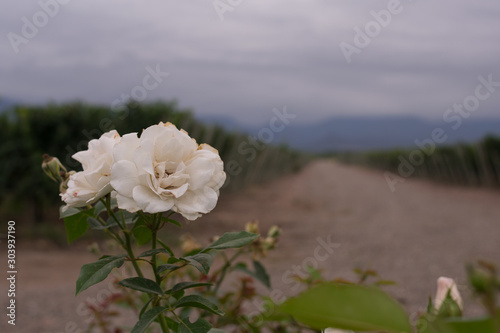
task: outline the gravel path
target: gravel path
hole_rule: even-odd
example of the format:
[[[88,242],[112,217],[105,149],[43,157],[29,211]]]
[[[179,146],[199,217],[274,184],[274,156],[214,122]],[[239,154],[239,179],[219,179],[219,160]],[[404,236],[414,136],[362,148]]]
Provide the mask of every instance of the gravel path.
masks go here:
[[[274,224],[280,225],[284,230],[278,249],[272,252],[265,261],[272,276],[274,296],[297,293],[298,287],[290,276],[303,273],[306,265],[317,265],[328,278],[354,278],[353,268],[375,269],[386,279],[397,281],[398,285],[386,288],[412,313],[425,307],[428,297],[434,293],[437,276],[448,276],[456,279],[466,299],[470,297],[465,286],[464,264],[481,258],[500,265],[500,193],[483,189],[468,189],[442,186],[414,180],[399,184],[395,193],[391,192],[380,172],[343,165],[324,160],[312,163],[299,174],[289,175],[268,184],[249,188],[244,192],[224,196],[213,213],[185,227],[186,231],[203,240],[213,235],[233,230],[241,230],[247,221],[258,219],[263,230]],[[16,328],[6,324],[5,314],[0,322],[0,332],[41,333],[84,332],[86,315],[82,313],[80,304],[90,297],[96,297],[110,289],[106,284],[94,288],[74,298],[74,284],[81,265],[95,259],[84,251],[68,250],[36,251],[25,244],[18,251],[19,266],[17,304],[18,314]],[[3,278],[0,282],[2,309],[7,306],[5,294],[6,284]],[[474,313],[478,308],[468,299],[469,312]]]

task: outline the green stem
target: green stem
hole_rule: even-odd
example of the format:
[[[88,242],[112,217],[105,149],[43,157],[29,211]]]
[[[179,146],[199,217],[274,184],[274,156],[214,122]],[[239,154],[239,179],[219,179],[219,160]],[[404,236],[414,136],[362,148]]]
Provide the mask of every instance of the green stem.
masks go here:
[[[108,193],[108,196],[106,198],[106,208],[109,216],[111,216],[117,223],[120,227],[121,229],[125,231],[126,227],[125,221],[121,221],[123,222],[123,225],[121,224],[119,219],[117,218],[115,214],[111,208],[110,196]]]
[[[223,266],[220,274],[221,274],[215,286],[213,294],[216,295],[228,271],[232,264],[237,258],[237,257],[243,253],[242,250],[238,250],[229,260],[224,256],[226,255],[223,254],[226,261],[225,265]]]
[[[160,214],[156,214],[153,219],[152,238],[152,249],[155,250],[157,246],[157,237],[158,227],[161,222],[161,216]],[[157,257],[155,253],[152,257],[152,266],[155,278],[157,283],[159,284],[161,283],[161,279],[158,273],[157,268]]]
[[[169,331],[169,329],[167,323],[163,314],[160,314],[159,316],[159,320],[161,328],[163,333],[168,333]]]
[[[157,233],[160,227],[161,223],[161,213],[159,213],[154,216],[153,220],[152,237],[152,249],[155,250],[157,246]],[[152,257],[152,266],[156,282],[160,285],[162,281],[157,269],[157,258],[155,253]],[[169,329],[164,315],[160,314],[158,317],[161,328],[163,333],[168,333]]]
[[[124,242],[122,238],[112,229],[110,228],[104,229],[104,231],[108,236],[109,236],[117,241],[122,247],[124,246]],[[100,217],[97,216],[97,220],[102,226],[106,226],[106,222]]]
[[[125,237],[126,243],[124,247],[125,251],[126,250],[129,257],[135,270],[139,277],[144,278],[144,276],[139,266],[138,266],[136,258],[132,250],[131,244],[130,237],[128,230],[124,230]]]
[[[136,258],[132,250],[130,235],[129,230],[127,229],[125,221],[120,221],[116,216],[111,208],[111,198],[109,194],[106,197],[105,205],[108,215],[112,217],[117,223],[122,230],[124,234],[125,238],[125,242],[122,241],[120,237],[116,235],[120,241],[120,243],[127,253],[138,276],[143,278],[144,276],[139,266],[138,266]],[[123,226],[121,223],[119,222],[123,222]],[[123,214],[122,217],[123,219]]]
[[[125,238],[125,242],[122,241],[121,243],[123,247],[126,251],[130,259],[135,270],[139,277],[144,278],[144,275],[141,270],[137,263],[137,259],[134,254],[132,249],[131,242],[130,232],[127,227],[122,215],[122,220],[123,226],[118,219],[111,208],[110,200],[110,196],[108,195],[105,203],[108,213],[118,224],[122,230],[124,234]],[[161,214],[156,214],[153,221],[152,236],[152,250],[156,249],[157,237],[157,232],[161,222]],[[164,333],[169,333],[168,325],[165,318],[163,314],[160,314],[158,317],[162,331]],[[156,255],[152,255],[152,263],[153,270],[157,283],[160,284],[161,280],[157,272],[157,268]]]

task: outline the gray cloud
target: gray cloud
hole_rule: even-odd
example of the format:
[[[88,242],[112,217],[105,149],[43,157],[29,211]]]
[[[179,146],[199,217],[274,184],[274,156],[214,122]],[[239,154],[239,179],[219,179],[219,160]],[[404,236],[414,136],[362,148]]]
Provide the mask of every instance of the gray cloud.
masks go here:
[[[478,76],[492,74],[500,82],[500,20],[500,3],[459,0],[445,0],[437,3],[426,0],[401,1],[402,11],[358,54],[353,54],[351,64],[347,63],[339,47],[340,42],[353,43],[354,27],[362,28],[373,18],[369,11],[387,9],[387,1],[358,2],[350,0],[293,2],[278,0],[271,2],[263,0],[246,1],[224,15],[224,21],[220,21],[211,1],[155,1],[141,2],[112,0],[104,2],[95,0],[79,2],[73,0],[61,7],[59,12],[15,55],[6,34],[13,32],[20,34],[23,15],[29,19],[42,8],[36,3],[12,2],[0,11],[0,32],[3,36],[0,51],[0,95],[31,102],[80,99],[108,104],[140,83],[145,73],[145,67],[159,65],[171,74],[159,88],[149,93],[148,99],[177,98],[181,105],[192,107],[200,114],[224,114],[252,123],[264,122],[269,118],[272,108],[285,105],[300,116],[297,121],[315,121],[335,114],[412,114],[436,118],[441,117],[446,108],[473,92]],[[500,92],[483,103],[477,117],[498,115]]]

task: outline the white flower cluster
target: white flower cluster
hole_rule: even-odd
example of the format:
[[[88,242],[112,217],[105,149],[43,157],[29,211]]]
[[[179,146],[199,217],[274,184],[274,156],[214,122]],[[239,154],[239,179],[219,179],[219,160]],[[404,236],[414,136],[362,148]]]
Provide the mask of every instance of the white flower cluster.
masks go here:
[[[87,150],[76,153],[72,157],[82,164],[83,171],[71,175],[66,192],[60,195],[68,207],[82,207],[92,204],[111,192],[116,192],[118,208],[131,212],[142,211],[148,213],[158,213],[172,210],[179,213],[189,220],[194,220],[213,209],[217,202],[220,190],[226,179],[222,161],[216,149],[206,144],[199,145],[184,130],[178,130],[172,123],[162,123],[148,127],[138,138],[137,133],[126,134],[122,137],[114,130],[103,134],[99,139],[91,140]]]

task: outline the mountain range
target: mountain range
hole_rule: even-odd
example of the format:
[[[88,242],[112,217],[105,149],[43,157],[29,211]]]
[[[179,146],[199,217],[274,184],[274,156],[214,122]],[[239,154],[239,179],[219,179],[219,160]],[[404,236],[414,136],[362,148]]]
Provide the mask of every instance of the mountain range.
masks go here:
[[[15,100],[7,98],[0,96],[0,112],[1,112],[17,104],[17,103]]]
[[[320,152],[378,150],[416,147],[415,140],[419,141],[432,139],[432,134],[435,129],[441,128],[447,138],[441,145],[449,145],[459,143],[474,143],[489,135],[495,135],[500,136],[500,118],[480,119],[475,119],[471,116],[467,119],[462,119],[461,124],[454,129],[452,126],[458,123],[447,123],[443,121],[434,121],[412,116],[333,116],[320,122],[309,124],[291,124],[279,133],[275,133],[273,143],[279,144],[284,143],[296,149],[319,153]],[[265,128],[270,128],[269,124],[260,126],[247,126],[230,117],[218,116],[205,116],[198,119],[208,123],[215,123],[224,127],[229,130],[240,131],[256,137]]]
[[[273,131],[271,144],[286,144],[295,149],[317,153],[330,152],[379,150],[416,147],[415,141],[428,140],[432,138],[432,134],[435,129],[441,128],[446,136],[446,140],[441,144],[448,145],[459,143],[472,143],[477,142],[488,135],[500,136],[500,118],[475,118],[473,114],[469,118],[461,120],[461,124],[455,129],[451,126],[457,123],[447,123],[443,121],[434,121],[412,116],[332,116],[316,123],[304,124],[291,122],[279,133]],[[209,124],[217,124],[230,131],[242,132],[250,136],[269,135],[269,131],[272,127],[269,123],[259,126],[244,124],[233,117],[221,115],[194,115],[199,121]],[[19,103],[12,99],[0,97],[0,113]]]

